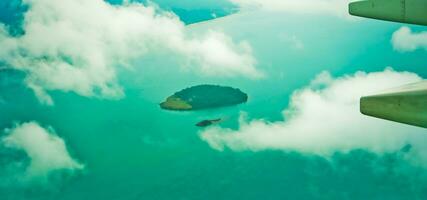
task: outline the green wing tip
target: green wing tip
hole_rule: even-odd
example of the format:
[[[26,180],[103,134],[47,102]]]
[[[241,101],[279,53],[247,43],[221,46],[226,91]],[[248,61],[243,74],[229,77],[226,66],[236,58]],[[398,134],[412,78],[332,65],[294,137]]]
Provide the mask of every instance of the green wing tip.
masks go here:
[[[360,112],[365,115],[388,120],[420,127],[427,128],[427,89],[423,82],[417,84],[413,84],[396,89],[389,92],[372,96],[368,96],[360,98]]]

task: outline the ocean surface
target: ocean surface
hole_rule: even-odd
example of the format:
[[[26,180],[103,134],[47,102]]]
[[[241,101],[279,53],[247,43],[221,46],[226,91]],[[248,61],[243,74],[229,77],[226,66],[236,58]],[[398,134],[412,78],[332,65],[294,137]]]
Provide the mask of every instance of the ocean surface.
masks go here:
[[[293,92],[306,86],[322,71],[328,71],[336,77],[354,73],[360,70],[367,72],[383,71],[388,66],[397,71],[411,71],[427,79],[427,54],[423,49],[408,54],[394,51],[390,41],[391,36],[402,24],[365,20],[352,22],[334,17],[320,17],[261,11],[243,11],[229,16],[207,22],[188,25],[187,30],[194,34],[210,29],[219,29],[232,36],[235,41],[245,40],[250,43],[258,62],[257,66],[267,74],[269,78],[258,80],[239,78],[217,78],[195,75],[179,68],[173,59],[161,53],[154,53],[135,61],[132,70],[120,69],[120,82],[126,94],[125,98],[118,100],[82,97],[72,92],[55,91],[50,93],[55,102],[54,106],[42,105],[23,83],[24,74],[13,70],[0,70],[0,131],[12,127],[17,123],[36,121],[44,127],[52,126],[59,137],[63,138],[71,155],[85,165],[85,169],[71,175],[65,173],[51,179],[54,184],[14,185],[7,177],[7,169],[0,167],[0,200],[34,200],[121,199],[125,200],[142,199],[310,199],[427,199],[427,170],[404,159],[405,149],[380,155],[361,149],[355,149],[349,152],[337,152],[330,158],[290,150],[234,151],[228,149],[217,151],[199,137],[203,129],[195,126],[199,120],[221,118],[227,119],[219,125],[224,128],[237,129],[239,116],[245,112],[249,119],[263,119],[270,122],[283,121],[282,111],[287,108]],[[161,110],[158,104],[174,92],[198,84],[217,84],[237,87],[249,95],[248,103],[233,107],[191,112],[176,112]],[[6,148],[0,148],[0,166],[17,160],[29,160],[22,152],[11,152]],[[207,14],[199,14],[205,9],[210,13],[215,8],[199,8],[194,16],[185,11],[185,18],[189,24],[206,18]],[[293,41],[281,40],[280,35],[296,35],[304,43],[303,47],[289,45]],[[0,11],[3,22],[15,20],[10,15]],[[426,31],[426,27],[410,26],[414,31]]]

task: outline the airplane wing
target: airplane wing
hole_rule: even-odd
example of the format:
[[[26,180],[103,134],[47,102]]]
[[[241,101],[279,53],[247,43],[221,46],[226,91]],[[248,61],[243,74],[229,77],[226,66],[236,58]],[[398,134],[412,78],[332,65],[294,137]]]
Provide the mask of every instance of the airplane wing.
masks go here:
[[[362,113],[366,115],[384,119],[416,126],[427,128],[427,81],[423,81],[421,82],[407,85],[380,93],[372,96],[362,97],[360,101],[360,109]]]
[[[353,2],[349,4],[349,12],[351,15],[363,17],[383,20],[397,22],[422,25],[427,25],[427,0],[367,0],[361,1]]]
[[[362,97],[360,101],[360,112],[366,115],[393,121],[421,127],[427,128],[427,81],[408,85],[385,92],[380,93],[372,96]],[[422,25],[427,25],[427,0],[366,0],[349,3],[349,14],[362,17],[398,22]]]

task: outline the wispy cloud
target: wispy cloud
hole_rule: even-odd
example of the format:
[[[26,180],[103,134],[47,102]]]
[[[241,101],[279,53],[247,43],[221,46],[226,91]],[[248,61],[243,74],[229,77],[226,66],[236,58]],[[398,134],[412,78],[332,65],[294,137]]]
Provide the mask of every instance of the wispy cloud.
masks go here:
[[[46,91],[54,90],[71,91],[83,96],[93,96],[112,99],[120,98],[124,95],[121,87],[117,81],[117,66],[129,67],[132,61],[153,51],[165,51],[171,54],[183,57],[188,65],[197,73],[215,76],[240,76],[252,78],[262,78],[262,73],[255,68],[256,61],[252,54],[250,45],[245,42],[235,42],[228,36],[223,33],[211,30],[204,34],[194,36],[187,33],[186,28],[182,22],[173,14],[159,10],[154,6],[132,3],[116,6],[111,5],[101,0],[23,0],[29,7],[24,19],[24,34],[16,37],[9,35],[5,27],[0,24],[0,60],[6,63],[15,69],[25,72],[27,85],[33,89],[40,100],[48,104],[54,103]]]

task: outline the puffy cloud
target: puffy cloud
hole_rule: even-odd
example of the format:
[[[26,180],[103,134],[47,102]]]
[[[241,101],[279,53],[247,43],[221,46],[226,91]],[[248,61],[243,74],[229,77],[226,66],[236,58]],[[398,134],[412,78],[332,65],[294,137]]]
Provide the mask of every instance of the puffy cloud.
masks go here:
[[[261,78],[265,75],[254,67],[256,61],[252,56],[252,50],[250,45],[246,42],[242,42],[238,44],[234,44],[230,38],[222,33],[210,31],[203,39],[199,40],[190,41],[178,44],[176,48],[182,48],[181,51],[184,52],[190,61],[189,66],[193,66],[203,74],[213,76],[221,76],[230,77],[240,75],[255,79]]]
[[[84,169],[83,165],[71,157],[68,151],[65,143],[63,139],[57,136],[52,128],[45,129],[35,122],[30,122],[19,125],[11,129],[8,129],[4,132],[8,135],[1,140],[2,144],[9,148],[21,150],[26,153],[30,160],[29,166],[26,169],[24,179],[30,180],[47,177],[51,173],[60,170],[66,170],[71,171]]]
[[[427,32],[423,32],[415,33],[408,27],[404,26],[399,29],[393,33],[392,39],[392,43],[395,50],[401,51],[403,52],[414,51],[418,49],[423,49],[427,50]]]
[[[0,60],[18,70],[26,72],[26,82],[35,92],[41,101],[50,104],[54,103],[46,91],[55,90],[72,91],[84,96],[93,96],[105,98],[119,98],[124,95],[121,87],[117,82],[117,66],[129,67],[132,61],[150,52],[163,51],[183,57],[187,65],[200,67],[192,67],[204,75],[227,76],[244,76],[252,78],[262,77],[262,73],[255,68],[256,62],[252,55],[250,46],[246,42],[235,43],[225,34],[211,30],[206,34],[197,36],[189,34],[184,24],[173,14],[160,11],[155,6],[145,5],[138,3],[128,3],[118,6],[113,6],[101,0],[23,0],[30,7],[25,15],[23,24],[24,34],[16,37],[9,35],[4,25],[0,27]]]
[[[301,0],[297,1],[291,0],[230,0],[244,8],[251,8],[256,7],[269,10],[278,11],[282,11],[291,13],[306,14],[316,14],[333,15],[341,17],[348,17],[348,4],[351,0]]]
[[[237,151],[249,150],[258,151],[272,149],[305,153],[326,156],[330,156],[337,152],[346,152],[356,149],[363,149],[378,153],[395,152],[410,143],[420,153],[427,155],[424,143],[427,139],[424,129],[365,116],[359,113],[359,100],[361,96],[368,95],[387,89],[421,80],[416,74],[407,72],[398,72],[388,69],[382,72],[375,72],[371,73],[359,72],[353,75],[344,76],[339,78],[334,78],[327,72],[322,73],[307,87],[297,91],[291,96],[290,106],[283,111],[284,121],[274,122],[259,120],[247,121],[242,114],[240,121],[240,128],[237,130],[215,127],[210,128],[200,133],[200,137],[215,149],[221,151],[227,148]]]

